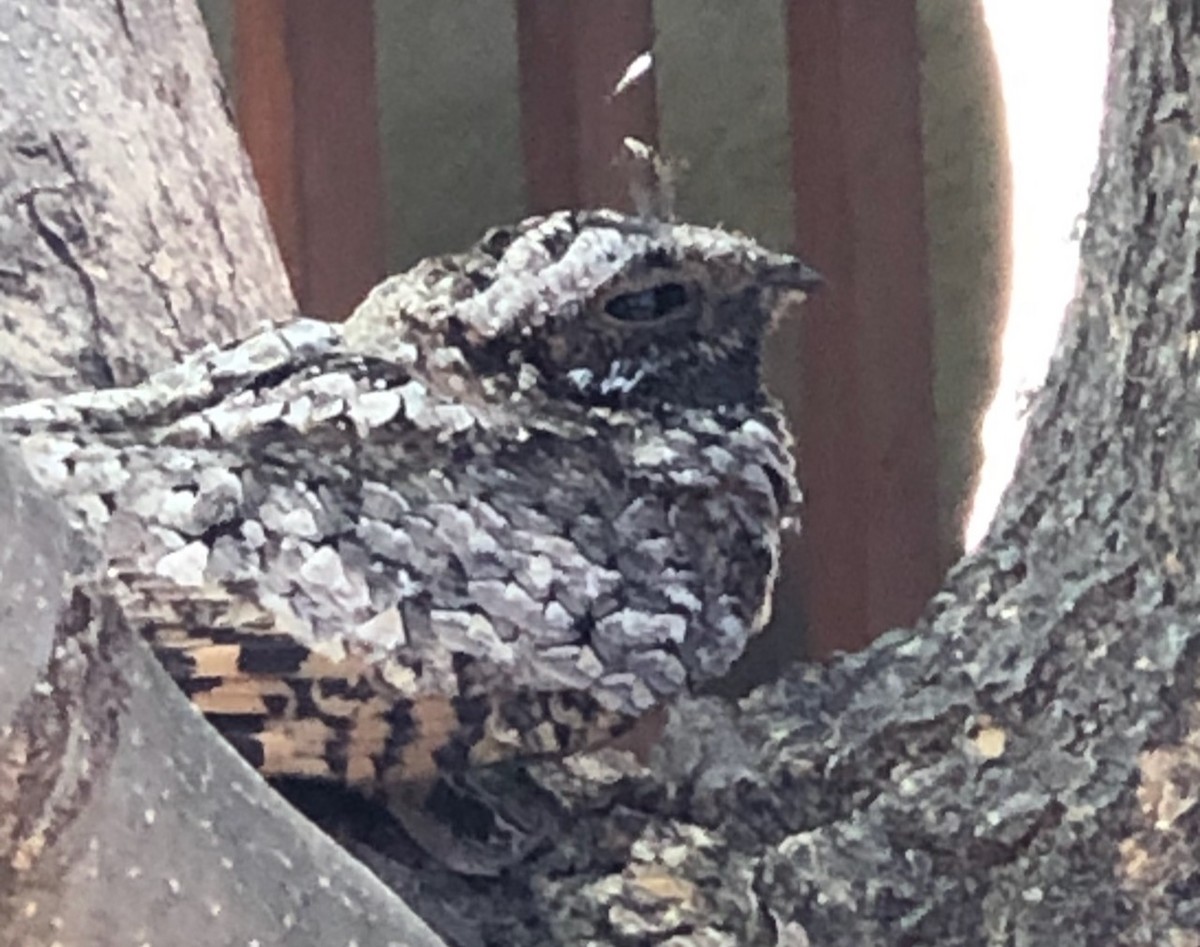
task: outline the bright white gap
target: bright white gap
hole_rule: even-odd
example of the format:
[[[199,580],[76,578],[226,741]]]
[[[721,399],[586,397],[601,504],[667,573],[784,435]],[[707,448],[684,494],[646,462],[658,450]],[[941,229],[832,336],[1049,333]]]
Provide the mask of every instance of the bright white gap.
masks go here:
[[[1025,424],[1024,407],[1030,394],[1043,382],[1065,309],[1075,290],[1078,229],[1097,152],[1108,51],[1109,4],[1095,0],[984,0],[985,13],[999,64],[1013,175],[1013,277],[1010,308],[1000,350],[1002,360],[997,391],[982,425],[983,468],[966,529],[966,546],[971,549],[984,535],[1012,473]]]

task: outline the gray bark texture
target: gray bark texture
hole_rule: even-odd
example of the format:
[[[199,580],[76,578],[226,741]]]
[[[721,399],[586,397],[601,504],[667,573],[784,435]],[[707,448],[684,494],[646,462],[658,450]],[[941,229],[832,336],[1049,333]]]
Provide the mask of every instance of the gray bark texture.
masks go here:
[[[228,120],[214,62],[194,3],[112,3],[98,4],[2,4],[0,13],[0,133],[0,283],[5,317],[0,324],[0,398],[6,400],[133,383],[206,343],[242,338],[264,321],[283,321],[294,315],[295,305],[245,158]]]
[[[1106,126],[1081,251],[1081,282],[1048,383],[1036,399],[1018,473],[985,543],[952,571],[920,622],[826,668],[797,667],[735,706],[711,698],[683,701],[647,767],[613,751],[486,776],[557,824],[545,846],[499,879],[463,879],[431,867],[416,872],[357,842],[351,819],[333,823],[345,846],[337,846],[291,810],[202,723],[129,632],[101,587],[60,579],[71,541],[54,509],[8,454],[0,467],[0,579],[5,605],[0,646],[0,900],[11,944],[438,944],[395,892],[455,943],[673,945],[1200,945],[1200,593],[1195,580],[1200,523],[1200,225],[1195,184],[1200,158],[1200,11],[1182,0],[1116,0]],[[218,101],[200,23],[185,3],[0,5],[0,265],[5,401],[134,382],[201,343],[242,337],[263,317],[282,322],[293,309],[245,167]]]
[[[291,809],[204,724],[100,591],[70,587],[61,577],[72,543],[57,512],[7,449],[0,454],[0,786],[0,943],[16,945],[247,944],[440,944],[439,940],[372,875]],[[225,111],[207,38],[193,2],[0,3],[0,402],[136,382],[196,347],[246,336],[264,321],[287,321],[295,307],[244,157]]]

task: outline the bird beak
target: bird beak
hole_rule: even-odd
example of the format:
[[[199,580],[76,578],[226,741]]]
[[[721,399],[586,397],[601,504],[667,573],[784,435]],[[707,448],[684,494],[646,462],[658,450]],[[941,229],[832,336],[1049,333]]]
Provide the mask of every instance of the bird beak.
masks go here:
[[[807,296],[823,285],[824,279],[820,273],[800,260],[789,256],[785,261],[773,266],[765,275],[765,284],[785,290],[799,291]]]
[[[774,265],[764,274],[763,281],[773,297],[769,303],[771,314],[771,324],[776,325],[803,302],[824,283],[821,273],[794,257],[784,257],[778,264]]]

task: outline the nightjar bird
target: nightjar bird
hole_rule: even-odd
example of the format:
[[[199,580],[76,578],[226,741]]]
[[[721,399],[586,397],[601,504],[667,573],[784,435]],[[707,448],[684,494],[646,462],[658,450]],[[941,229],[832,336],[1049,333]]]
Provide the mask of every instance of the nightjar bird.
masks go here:
[[[645,711],[726,670],[768,618],[783,521],[797,508],[798,492],[784,417],[761,383],[760,357],[773,320],[820,283],[808,265],[725,231],[596,211],[555,213],[492,231],[465,254],[428,259],[377,287],[342,328],[302,319],[223,350],[204,351],[138,386],[19,405],[0,413],[0,429],[19,435],[26,462],[65,500],[82,535],[77,569],[102,568],[172,676],[213,723],[266,775],[320,777],[377,794],[408,782],[496,761],[565,754],[618,735]]]

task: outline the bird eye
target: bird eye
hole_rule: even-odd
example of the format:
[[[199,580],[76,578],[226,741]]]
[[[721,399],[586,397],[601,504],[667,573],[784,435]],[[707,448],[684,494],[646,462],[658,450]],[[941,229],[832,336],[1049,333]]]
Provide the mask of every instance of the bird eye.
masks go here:
[[[663,318],[686,304],[688,300],[688,292],[684,285],[677,283],[665,283],[644,289],[615,296],[606,303],[604,309],[609,316],[624,322],[639,323],[649,322]]]

